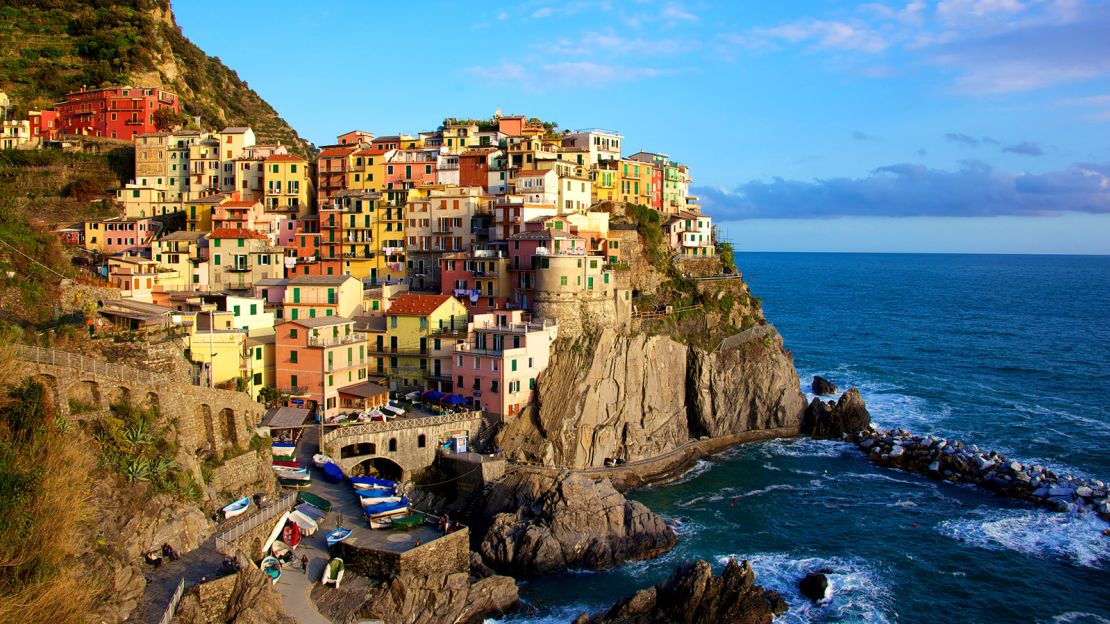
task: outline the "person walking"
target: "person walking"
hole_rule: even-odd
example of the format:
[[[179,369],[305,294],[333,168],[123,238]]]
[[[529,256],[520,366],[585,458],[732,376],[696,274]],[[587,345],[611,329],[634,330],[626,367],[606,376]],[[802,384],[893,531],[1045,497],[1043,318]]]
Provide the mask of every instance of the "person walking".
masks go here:
[[[307,576],[307,572],[308,560],[307,555],[302,555],[301,561],[302,569]]]

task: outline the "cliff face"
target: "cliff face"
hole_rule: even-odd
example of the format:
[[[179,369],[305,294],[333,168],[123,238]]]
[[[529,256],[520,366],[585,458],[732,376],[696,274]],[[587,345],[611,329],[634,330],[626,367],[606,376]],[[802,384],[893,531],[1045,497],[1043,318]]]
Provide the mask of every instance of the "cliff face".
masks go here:
[[[577,468],[603,466],[606,457],[620,457],[628,462],[653,457],[678,447],[691,438],[737,434],[755,430],[799,427],[805,403],[790,355],[783,349],[781,337],[768,325],[745,333],[715,352],[681,343],[667,336],[623,335],[603,329],[593,341],[583,337],[576,343],[558,342],[550,365],[537,379],[537,403],[518,418],[510,421],[499,437],[499,444],[512,456],[552,466]]]
[[[687,352],[685,346],[663,336],[622,336],[611,330],[604,330],[594,341],[584,338],[575,343],[563,339],[556,343],[549,368],[537,379],[538,401],[521,418],[512,420],[502,436],[502,448],[519,451],[524,456],[548,465],[578,467],[603,465],[605,458],[619,456],[630,460],[654,456],[671,450],[686,441],[685,409],[681,381],[686,375]]]
[[[486,500],[483,517],[492,518],[492,524],[481,542],[480,551],[484,561],[495,569],[518,576],[530,576],[576,568],[603,569],[628,561],[655,557],[671,549],[676,544],[676,536],[663,520],[639,502],[626,500],[606,479],[599,482],[567,473],[556,477],[526,472],[509,475],[497,484]]]

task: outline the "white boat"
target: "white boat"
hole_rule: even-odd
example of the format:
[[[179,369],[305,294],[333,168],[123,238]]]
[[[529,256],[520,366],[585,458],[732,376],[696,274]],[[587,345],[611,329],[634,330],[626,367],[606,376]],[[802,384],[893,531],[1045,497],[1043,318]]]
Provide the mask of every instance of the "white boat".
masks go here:
[[[323,468],[327,464],[333,461],[328,455],[322,453],[318,453],[313,456],[313,462],[315,466],[319,468]]]
[[[245,512],[250,505],[250,501],[249,497],[244,497],[233,502],[223,507],[222,510],[225,518],[229,518],[237,516]]]
[[[338,589],[344,574],[344,561],[340,558],[334,558],[328,562],[324,572],[323,581],[324,585],[332,584]]]
[[[388,529],[392,527],[392,521],[391,517],[371,517],[369,520],[369,524],[372,529]]]
[[[360,503],[363,508],[371,506],[385,504],[400,503],[403,499],[399,496],[384,496],[382,497],[360,497]]]
[[[271,556],[267,556],[261,561],[260,566],[261,571],[271,578],[271,582],[272,584],[276,583],[281,574],[281,565],[275,557]]]
[[[281,443],[272,445],[272,455],[286,457],[294,456],[296,453],[296,445],[292,444],[279,444]]]
[[[310,474],[306,468],[294,468],[276,465],[271,467],[279,478],[298,480],[310,480]]]
[[[291,548],[285,543],[281,541],[274,541],[271,547],[271,553],[277,560],[283,564],[291,560],[293,556]]]
[[[298,525],[301,534],[306,536],[314,534],[318,529],[318,524],[309,516],[295,509],[294,511],[290,512],[289,519]]]
[[[406,413],[404,409],[390,404],[382,405],[382,409],[386,410],[395,414],[398,416],[404,415]]]

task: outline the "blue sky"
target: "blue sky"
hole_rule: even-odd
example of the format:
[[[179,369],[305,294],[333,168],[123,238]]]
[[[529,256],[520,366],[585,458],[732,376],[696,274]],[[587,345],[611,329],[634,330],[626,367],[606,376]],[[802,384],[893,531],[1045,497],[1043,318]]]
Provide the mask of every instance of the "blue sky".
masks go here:
[[[318,144],[333,143],[335,134],[356,128],[382,134],[433,129],[447,116],[489,117],[496,109],[557,121],[564,128],[608,127],[625,134],[625,151],[658,150],[690,165],[705,208],[742,249],[755,250],[964,251],[971,252],[1110,253],[1110,4],[1094,0],[959,0],[716,2],[685,0],[458,2],[224,2],[180,0],[173,7],[185,35],[234,69],[308,139]]]

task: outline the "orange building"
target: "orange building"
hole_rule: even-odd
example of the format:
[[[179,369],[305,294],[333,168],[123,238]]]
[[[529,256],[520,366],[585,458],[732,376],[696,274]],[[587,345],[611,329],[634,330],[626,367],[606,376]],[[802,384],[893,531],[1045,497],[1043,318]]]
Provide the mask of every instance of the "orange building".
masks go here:
[[[336,316],[329,316],[286,321],[276,326],[275,353],[276,385],[291,397],[311,402],[310,407],[317,407],[325,419],[338,414],[340,408],[339,395],[341,389],[367,381],[367,343],[365,334],[356,331],[354,320]]]

